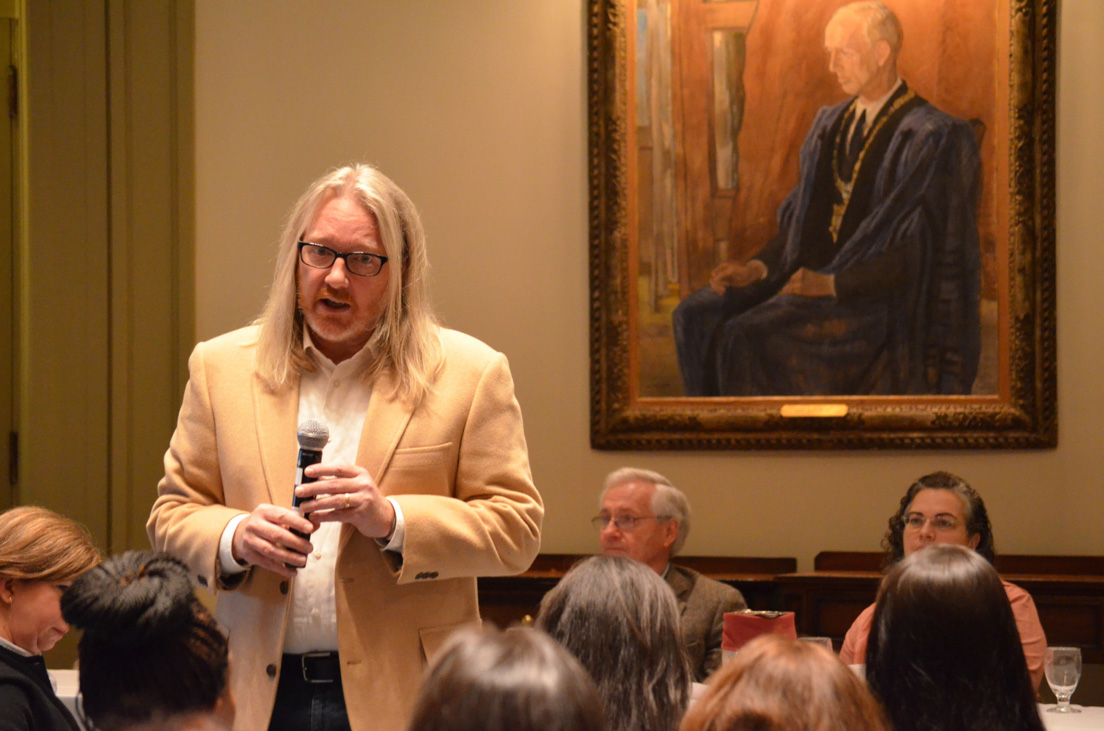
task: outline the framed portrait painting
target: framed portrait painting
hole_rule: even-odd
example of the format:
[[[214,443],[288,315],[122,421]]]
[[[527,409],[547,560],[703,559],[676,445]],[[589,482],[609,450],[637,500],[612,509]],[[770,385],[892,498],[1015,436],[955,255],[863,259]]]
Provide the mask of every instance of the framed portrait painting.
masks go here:
[[[1033,448],[1054,446],[1057,440],[1054,264],[1055,0],[588,0],[592,446],[603,449]]]

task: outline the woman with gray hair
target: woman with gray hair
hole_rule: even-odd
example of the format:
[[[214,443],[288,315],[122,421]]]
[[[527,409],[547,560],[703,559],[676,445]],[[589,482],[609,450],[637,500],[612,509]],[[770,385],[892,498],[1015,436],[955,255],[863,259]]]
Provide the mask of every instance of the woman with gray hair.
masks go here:
[[[537,624],[571,652],[591,675],[603,702],[611,731],[672,731],[677,728],[689,702],[692,675],[682,647],[678,610],[672,591],[656,573],[637,561],[615,556],[594,556],[577,563],[542,600]]]

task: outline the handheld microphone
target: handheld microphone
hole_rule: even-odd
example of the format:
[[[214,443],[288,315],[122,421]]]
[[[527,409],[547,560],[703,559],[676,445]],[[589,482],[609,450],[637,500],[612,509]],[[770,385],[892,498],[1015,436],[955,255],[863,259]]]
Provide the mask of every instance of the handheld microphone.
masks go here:
[[[299,448],[294,489],[303,484],[308,484],[317,480],[317,478],[304,476],[304,468],[321,462],[323,449],[329,440],[329,431],[327,425],[315,419],[307,419],[300,424],[297,433]],[[293,491],[293,507],[298,511],[301,500]],[[303,538],[307,538],[307,534],[292,529],[292,532]]]

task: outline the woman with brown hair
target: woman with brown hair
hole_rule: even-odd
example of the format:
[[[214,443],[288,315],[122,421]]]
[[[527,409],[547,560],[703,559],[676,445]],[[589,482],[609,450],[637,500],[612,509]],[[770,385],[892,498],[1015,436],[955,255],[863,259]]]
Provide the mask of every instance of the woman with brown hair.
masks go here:
[[[850,731],[889,731],[881,710],[859,677],[825,648],[775,635],[764,635],[744,646],[736,657],[714,675],[705,694],[691,709],[680,727],[680,731],[834,731],[841,728]]]
[[[4,728],[32,731],[77,730],[79,726],[54,692],[41,653],[50,650],[70,630],[61,613],[60,600],[63,592],[79,576],[99,563],[100,557],[87,530],[73,521],[45,508],[26,506],[11,509],[0,515],[0,702]]]
[[[1044,731],[1014,614],[998,572],[981,555],[963,546],[935,545],[909,555],[890,571],[879,589],[867,651],[866,678],[871,691],[882,703],[895,731],[971,731],[976,728],[1009,731]]]
[[[544,633],[530,628],[514,628],[504,631],[491,628],[483,630],[463,630],[454,634],[442,649],[422,688],[409,731],[463,731],[471,728],[486,731],[606,731],[602,705],[589,675],[567,651]]]

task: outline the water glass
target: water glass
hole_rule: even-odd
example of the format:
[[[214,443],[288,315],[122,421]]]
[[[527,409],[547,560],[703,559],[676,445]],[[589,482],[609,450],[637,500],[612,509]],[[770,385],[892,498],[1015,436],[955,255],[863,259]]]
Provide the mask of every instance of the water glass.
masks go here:
[[[1080,648],[1072,647],[1047,647],[1045,654],[1045,672],[1048,683],[1057,698],[1057,706],[1046,711],[1056,713],[1081,713],[1080,709],[1070,706],[1070,699],[1079,682],[1082,669],[1082,661]]]

